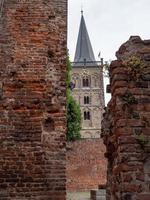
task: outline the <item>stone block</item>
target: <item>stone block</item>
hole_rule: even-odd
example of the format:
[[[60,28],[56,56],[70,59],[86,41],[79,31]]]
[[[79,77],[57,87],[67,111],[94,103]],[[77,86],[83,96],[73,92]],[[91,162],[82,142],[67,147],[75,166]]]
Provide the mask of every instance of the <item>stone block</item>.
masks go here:
[[[106,190],[101,190],[103,189],[99,190],[91,190],[91,200],[105,200],[106,198]]]

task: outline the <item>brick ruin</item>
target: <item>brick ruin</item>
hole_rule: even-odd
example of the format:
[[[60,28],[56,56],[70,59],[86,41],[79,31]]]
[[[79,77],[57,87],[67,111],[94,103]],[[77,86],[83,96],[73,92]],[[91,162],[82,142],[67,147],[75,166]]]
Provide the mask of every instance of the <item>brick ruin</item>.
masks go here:
[[[107,200],[150,200],[150,40],[141,40],[141,38],[137,36],[132,36],[126,43],[122,45],[116,54],[117,60],[112,62],[110,66],[110,84],[107,89],[113,95],[107,107],[103,122],[103,138],[107,149],[106,156],[108,159],[107,196]]]
[[[106,184],[106,165],[107,167],[106,159],[104,156],[105,151],[105,147],[101,138],[93,139],[94,138],[91,139],[83,139],[78,141],[70,142],[67,145],[67,163],[66,167],[67,183],[67,190],[70,191],[86,191],[98,188],[98,185],[102,184]]]
[[[66,77],[67,23],[67,0],[7,0],[1,1],[0,18],[0,85],[0,200],[66,200],[66,111],[65,107],[66,97],[66,86],[65,81]],[[112,98],[107,107],[103,122],[103,137],[107,150],[105,155],[108,159],[107,194],[107,200],[150,200],[150,81],[150,40],[142,40],[138,37],[131,37],[129,41],[122,45],[117,54],[117,60],[112,62],[110,68],[110,85],[107,90],[112,93]]]
[[[66,168],[65,164],[66,146],[65,140],[66,128],[66,116],[65,105],[66,87],[65,83],[66,75],[66,55],[67,49],[66,45],[67,25],[67,0],[5,0],[1,8],[0,23],[0,70],[0,163],[0,199],[3,200],[59,200],[65,200],[66,192]]]

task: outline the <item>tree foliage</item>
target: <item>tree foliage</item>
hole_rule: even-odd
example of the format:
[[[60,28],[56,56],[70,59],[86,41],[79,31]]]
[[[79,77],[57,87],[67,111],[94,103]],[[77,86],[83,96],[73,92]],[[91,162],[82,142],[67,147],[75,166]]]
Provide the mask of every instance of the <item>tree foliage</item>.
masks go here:
[[[67,61],[67,81],[66,79],[67,85],[67,139],[68,141],[72,141],[77,140],[81,138],[80,132],[81,128],[81,112],[80,107],[74,99],[72,95],[71,94],[71,71],[72,67],[68,56]]]

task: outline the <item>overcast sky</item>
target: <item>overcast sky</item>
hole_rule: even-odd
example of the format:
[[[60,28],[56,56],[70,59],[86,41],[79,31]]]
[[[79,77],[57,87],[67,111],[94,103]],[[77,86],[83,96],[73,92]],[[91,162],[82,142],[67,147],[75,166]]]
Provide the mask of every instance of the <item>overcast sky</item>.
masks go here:
[[[117,51],[121,44],[128,40],[131,35],[139,35],[143,39],[150,39],[150,0],[69,0],[68,25],[68,47],[71,60],[73,60],[74,56],[77,39],[79,29],[79,25],[81,16],[81,6],[83,6],[85,20],[95,55],[96,59],[98,59],[97,55],[101,50],[101,54],[104,60],[111,60],[115,59],[115,52]]]

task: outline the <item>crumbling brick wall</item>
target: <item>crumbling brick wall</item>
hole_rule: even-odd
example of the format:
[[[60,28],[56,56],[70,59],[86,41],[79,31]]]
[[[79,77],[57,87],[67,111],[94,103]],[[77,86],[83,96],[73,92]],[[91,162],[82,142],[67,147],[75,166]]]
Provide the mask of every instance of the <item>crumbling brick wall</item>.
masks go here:
[[[94,189],[98,188],[98,185],[102,184],[106,184],[106,158],[104,157],[105,149],[102,139],[98,138],[100,139],[85,139],[73,142],[68,142],[67,147],[67,163],[66,167],[67,183],[67,190],[70,191],[82,191]]]
[[[110,66],[110,85],[108,88],[112,94],[112,98],[107,107],[103,122],[103,138],[107,149],[106,156],[108,159],[107,194],[107,200],[146,200],[150,199],[150,40],[141,40],[140,37],[132,36],[126,43],[122,45],[116,54],[117,60],[112,62]]]
[[[65,92],[66,60],[67,4],[67,0],[5,0],[3,6],[0,10],[1,11],[0,20],[0,199],[3,200],[57,200],[65,200],[66,192],[66,177],[65,173],[66,163],[66,149],[65,138],[66,128],[65,105]]]

